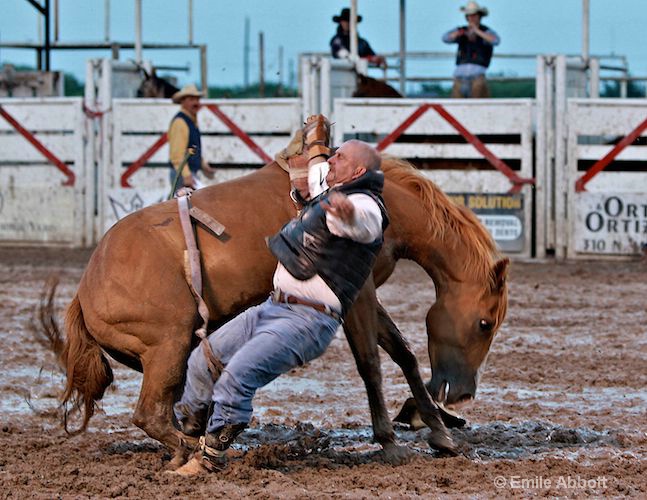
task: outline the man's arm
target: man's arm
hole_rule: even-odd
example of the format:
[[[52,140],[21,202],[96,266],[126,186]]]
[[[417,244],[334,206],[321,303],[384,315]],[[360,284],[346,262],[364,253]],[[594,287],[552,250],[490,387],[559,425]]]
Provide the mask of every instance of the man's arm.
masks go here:
[[[370,243],[382,236],[382,213],[374,199],[367,195],[358,193],[347,196],[338,192],[332,192],[328,198],[328,203],[321,203],[326,213],[326,222],[331,233],[337,236],[348,238],[361,243]]]
[[[464,35],[466,30],[462,28],[455,28],[445,33],[442,37],[442,41],[445,43],[449,44],[453,43],[457,43],[457,39],[461,36]]]
[[[481,30],[478,26],[473,28],[473,32],[484,40],[491,45],[495,46],[500,43],[500,39],[497,33],[491,29]]]

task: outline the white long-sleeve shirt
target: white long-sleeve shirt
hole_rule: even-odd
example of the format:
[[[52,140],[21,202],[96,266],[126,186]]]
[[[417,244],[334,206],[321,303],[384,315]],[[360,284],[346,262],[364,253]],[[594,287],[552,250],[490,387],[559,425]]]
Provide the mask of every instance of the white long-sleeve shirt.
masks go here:
[[[331,233],[337,236],[348,238],[361,243],[371,243],[382,236],[382,214],[380,208],[373,198],[365,194],[360,193],[348,194],[348,199],[354,206],[354,220],[347,224],[339,218],[327,212],[326,217],[326,224]],[[290,274],[288,270],[279,262],[274,274],[273,283],[275,289],[279,289],[288,294],[298,297],[327,305],[336,311],[341,313],[341,304],[338,298],[318,274],[307,280],[299,280]]]

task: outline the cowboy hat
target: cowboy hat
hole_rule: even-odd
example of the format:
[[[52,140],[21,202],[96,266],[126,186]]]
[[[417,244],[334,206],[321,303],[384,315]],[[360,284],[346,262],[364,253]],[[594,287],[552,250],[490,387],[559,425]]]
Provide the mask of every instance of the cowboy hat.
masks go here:
[[[459,9],[466,15],[479,14],[483,17],[488,16],[488,9],[479,5],[476,1],[470,1],[464,6]]]
[[[179,104],[183,98],[191,96],[196,97],[203,97],[204,93],[198,90],[194,84],[189,84],[184,86],[181,90],[173,94],[172,99],[173,103]]]
[[[350,21],[350,9],[348,8],[343,8],[339,16],[333,16],[332,21],[338,23],[343,20],[346,21]],[[362,18],[362,16],[358,15],[357,16],[357,23],[361,22]]]

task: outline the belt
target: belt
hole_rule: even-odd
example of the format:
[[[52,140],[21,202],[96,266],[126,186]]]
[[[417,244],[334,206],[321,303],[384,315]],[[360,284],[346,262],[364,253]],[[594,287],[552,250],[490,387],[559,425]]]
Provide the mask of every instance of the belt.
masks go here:
[[[272,301],[276,303],[281,303],[302,305],[310,307],[318,311],[326,314],[341,323],[342,319],[341,315],[327,305],[314,302],[291,295],[287,294],[280,290],[274,290],[271,294]]]

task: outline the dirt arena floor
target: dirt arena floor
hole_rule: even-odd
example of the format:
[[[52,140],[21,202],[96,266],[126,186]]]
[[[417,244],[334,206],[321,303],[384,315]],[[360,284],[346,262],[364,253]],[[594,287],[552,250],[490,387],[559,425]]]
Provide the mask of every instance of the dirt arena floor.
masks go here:
[[[425,446],[424,433],[398,428],[399,440],[416,452],[410,464],[396,467],[384,463],[372,437],[365,393],[345,339],[339,335],[322,358],[275,381],[257,394],[254,423],[232,450],[231,466],[222,474],[190,479],[171,477],[163,473],[170,455],[129,422],[138,393],[141,375],[115,364],[115,383],[105,396],[102,411],[92,419],[89,432],[70,438],[62,431],[56,399],[64,383],[51,355],[33,341],[28,326],[44,280],[52,272],[60,273],[59,305],[61,309],[73,294],[89,252],[0,248],[0,498],[97,498],[120,497],[151,498],[190,497],[328,498],[495,497],[545,496],[574,497],[647,497],[647,262],[513,263],[510,281],[510,306],[507,319],[494,343],[475,403],[461,410],[469,422],[464,429],[452,431],[462,453],[454,458],[439,458]],[[429,377],[423,318],[434,296],[431,282],[417,266],[404,262],[380,292],[380,297],[414,347]],[[394,363],[382,356],[385,396],[393,417],[409,394],[405,380]]]

